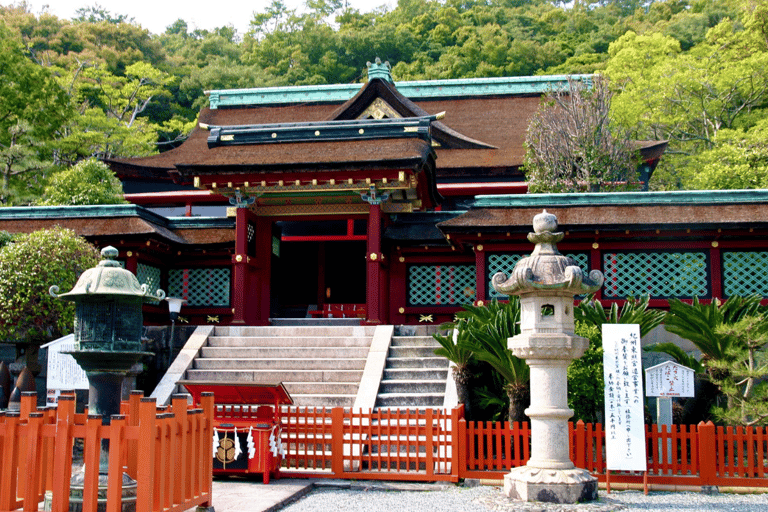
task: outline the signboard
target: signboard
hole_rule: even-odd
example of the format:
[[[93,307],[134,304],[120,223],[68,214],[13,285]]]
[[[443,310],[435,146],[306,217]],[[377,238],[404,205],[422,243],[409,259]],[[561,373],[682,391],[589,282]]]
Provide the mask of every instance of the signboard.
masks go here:
[[[640,348],[640,330],[638,324],[603,324],[602,329],[604,374],[607,470],[646,471],[646,453]]]
[[[48,403],[55,403],[59,395],[62,390],[89,389],[89,384],[86,374],[71,355],[63,353],[75,349],[74,335],[70,334],[40,347],[48,349],[47,377]]]
[[[645,370],[646,378],[646,396],[651,397],[694,397],[694,370],[672,361],[668,361],[654,366]]]

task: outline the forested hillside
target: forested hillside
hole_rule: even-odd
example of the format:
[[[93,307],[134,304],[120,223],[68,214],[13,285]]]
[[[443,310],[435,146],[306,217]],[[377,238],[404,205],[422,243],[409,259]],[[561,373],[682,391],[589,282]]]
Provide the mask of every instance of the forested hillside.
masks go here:
[[[589,73],[605,73],[615,91],[612,116],[637,139],[670,139],[670,148],[651,184],[652,188],[768,188],[768,2],[764,0],[577,1],[566,4],[541,0],[400,0],[395,10],[363,13],[343,7],[343,0],[308,0],[308,10],[298,14],[276,0],[265,12],[254,15],[249,33],[239,34],[231,27],[191,31],[182,18],[159,34],[151,34],[120,13],[110,13],[96,7],[83,8],[73,21],[29,13],[26,5],[0,7],[0,73],[0,204],[24,204],[33,201],[52,174],[88,157],[147,155],[176,145],[192,127],[208,89],[362,82],[366,62],[378,57],[391,63],[395,80]]]

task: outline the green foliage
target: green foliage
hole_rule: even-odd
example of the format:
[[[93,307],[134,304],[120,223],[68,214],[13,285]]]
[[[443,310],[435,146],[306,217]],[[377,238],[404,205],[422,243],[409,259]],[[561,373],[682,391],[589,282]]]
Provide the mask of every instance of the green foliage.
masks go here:
[[[700,303],[695,297],[690,305],[678,299],[669,299],[669,310],[664,317],[664,325],[666,330],[692,342],[703,354],[702,363],[709,368],[709,362],[713,360],[729,360],[732,341],[736,338],[718,335],[716,331],[721,326],[733,325],[746,317],[759,315],[761,310],[760,303],[761,297],[751,297],[745,298],[734,296],[723,302],[714,300],[707,304]]]
[[[712,380],[728,398],[728,407],[716,407],[713,411],[718,418],[728,424],[749,426],[758,425],[768,425],[768,367],[768,319],[765,315],[744,317],[732,324],[722,324],[715,329],[717,335],[728,339],[726,358],[709,362],[714,370]]]
[[[581,419],[586,423],[596,423],[601,421],[604,409],[603,354],[601,332],[599,325],[591,324],[578,320],[575,325],[575,334],[589,339],[589,345],[583,356],[571,362],[567,370],[568,380],[568,406],[574,410],[573,423]]]
[[[589,325],[599,327],[606,323],[617,324],[638,324],[640,328],[641,338],[662,323],[665,317],[665,311],[648,309],[649,295],[638,299],[629,296],[620,310],[615,301],[607,312],[601,302],[595,299],[593,294],[579,303],[574,310],[574,317],[576,321]]]
[[[3,78],[0,82],[0,205],[18,204],[27,201],[34,193],[34,186],[45,166],[43,160],[49,154],[46,142],[65,122],[69,114],[66,95],[47,70],[27,59],[20,44],[9,30],[0,24],[0,74]]]
[[[94,159],[88,159],[80,162],[71,168],[60,171],[50,178],[44,192],[43,199],[37,204],[44,205],[83,205],[116,204],[124,203],[122,185],[108,166],[102,162]]]
[[[0,231],[0,249],[4,246],[11,242],[15,237],[16,236],[6,231]]]
[[[12,242],[0,248],[0,340],[7,343],[40,345],[71,332],[74,320],[74,304],[54,298],[48,293],[50,286],[56,285],[65,290],[71,289],[82,272],[98,264],[98,253],[94,247],[71,231],[60,227],[16,236]]]

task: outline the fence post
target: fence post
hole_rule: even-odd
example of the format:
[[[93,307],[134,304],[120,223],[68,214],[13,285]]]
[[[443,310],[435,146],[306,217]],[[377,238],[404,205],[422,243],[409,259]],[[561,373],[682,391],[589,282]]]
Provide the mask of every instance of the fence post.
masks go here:
[[[190,437],[187,432],[189,428],[187,394],[173,394],[171,402],[171,410],[174,416],[174,432],[172,435],[175,439],[172,444],[176,447],[174,455],[174,498],[179,503],[184,502],[188,497],[184,490],[186,483],[190,477],[190,472],[195,470],[185,465],[187,451],[190,450]]]
[[[19,455],[18,430],[20,420],[18,412],[14,412],[6,411],[6,422],[5,437],[3,440],[3,463],[0,469],[0,507],[3,510],[13,510],[17,508],[16,503],[17,481],[17,471]]]
[[[331,430],[332,440],[332,473],[337,477],[343,473],[344,437],[344,416],[343,418],[344,409],[340,407],[334,407],[332,410],[332,426]]]
[[[26,447],[27,450],[23,469],[21,468],[25,482],[24,493],[23,497],[24,503],[23,508],[25,512],[33,512],[38,510],[39,497],[39,481],[42,474],[39,459],[41,444],[41,429],[43,417],[43,413],[39,412],[29,412],[28,417]]]
[[[587,469],[586,458],[586,444],[585,425],[583,420],[579,419],[576,424],[575,429],[575,436],[571,437],[571,438],[575,444],[575,460],[573,461],[576,467]]]
[[[467,452],[467,443],[466,420],[464,417],[464,407],[463,404],[461,406],[454,408],[452,412],[453,436],[453,441],[454,451],[452,458],[453,475],[456,481],[463,478],[466,470]]]
[[[72,451],[73,443],[72,428],[75,416],[75,395],[63,395],[58,398],[56,416],[56,432],[54,445],[52,483],[52,512],[66,512],[69,507],[69,495],[72,466]]]
[[[137,450],[138,460],[142,462],[137,466],[137,493],[136,512],[152,512],[153,502],[154,472],[155,465],[154,454],[156,435],[155,399],[150,397],[140,399],[139,410],[139,436]]]
[[[122,508],[123,474],[122,446],[124,437],[125,415],[112,415],[110,419],[109,435],[108,480],[106,512],[121,512]]]
[[[203,485],[200,489],[204,489],[209,498],[209,500],[201,504],[202,507],[212,507],[212,467],[210,445],[213,435],[214,409],[215,405],[213,392],[203,392],[201,395],[201,405],[203,410],[202,431],[201,435],[202,439],[199,449],[201,463],[203,467]]]
[[[717,472],[717,456],[715,430],[715,426],[710,420],[707,423],[701,422],[697,425],[698,435],[698,453],[699,475],[701,479],[702,492],[710,492],[716,484]]]

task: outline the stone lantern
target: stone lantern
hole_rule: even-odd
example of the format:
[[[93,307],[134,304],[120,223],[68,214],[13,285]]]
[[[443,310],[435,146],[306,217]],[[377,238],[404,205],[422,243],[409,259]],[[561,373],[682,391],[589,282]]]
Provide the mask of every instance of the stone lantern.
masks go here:
[[[118,251],[113,247],[105,247],[101,252],[103,260],[95,267],[85,271],[71,291],[58,295],[58,286],[51,286],[50,291],[52,296],[75,302],[76,306],[74,326],[75,350],[68,352],[86,373],[89,383],[89,414],[97,414],[102,416],[104,424],[109,424],[112,415],[119,414],[123,381],[130,370],[142,357],[151,353],[141,351],[141,340],[143,328],[142,306],[144,302],[163,300],[166,294],[159,289],[156,296],[148,293],[148,284],[140,285],[136,277],[117,262]],[[99,470],[99,502],[106,492],[108,453],[108,439],[103,439]],[[123,474],[123,510],[135,508],[135,481]],[[73,475],[71,486],[71,503],[82,499],[83,474],[79,472]]]
[[[588,339],[574,335],[573,296],[598,291],[604,280],[602,273],[594,269],[587,275],[572,259],[559,253],[555,244],[563,238],[563,233],[557,232],[557,218],[545,210],[533,219],[534,233],[528,234],[528,240],[536,244],[533,254],[518,261],[509,279],[502,273],[498,273],[491,279],[494,287],[500,294],[520,296],[521,309],[521,333],[508,339],[508,348],[518,357],[525,359],[530,368],[530,389],[531,405],[525,412],[531,420],[531,456],[526,466],[513,469],[504,479],[504,493],[511,498],[527,501],[540,501],[560,503],[574,503],[597,499],[597,480],[586,471],[575,467],[569,456],[568,420],[574,413],[567,405],[567,368],[571,360],[581,357],[588,346]]]

